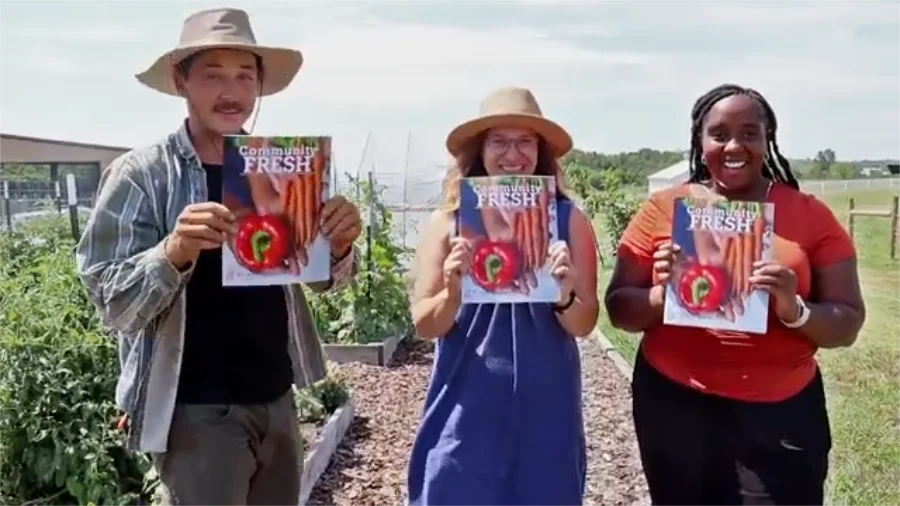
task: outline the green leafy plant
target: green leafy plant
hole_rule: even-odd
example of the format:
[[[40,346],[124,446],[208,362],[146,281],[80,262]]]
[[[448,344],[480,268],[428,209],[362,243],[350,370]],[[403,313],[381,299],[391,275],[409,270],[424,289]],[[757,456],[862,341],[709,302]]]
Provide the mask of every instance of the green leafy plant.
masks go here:
[[[596,208],[602,220],[604,232],[607,237],[611,255],[615,255],[616,249],[627,226],[641,205],[642,201],[635,193],[627,191],[624,185],[624,178],[620,171],[609,170],[603,172],[600,176],[603,190],[593,194],[596,202]]]
[[[627,186],[628,179],[623,171],[613,168],[597,171],[571,162],[566,168],[566,175],[571,187],[578,197],[582,208],[593,218],[599,217],[602,224],[603,241],[604,253],[614,257],[619,242],[630,221],[639,208],[642,202],[641,198]]]
[[[330,415],[347,402],[350,394],[345,381],[340,376],[330,375],[325,378],[304,388],[297,391],[295,397],[300,422],[321,424],[325,422]]]
[[[599,212],[599,205],[596,194],[601,185],[599,172],[573,162],[565,167],[566,182],[570,190],[579,198],[582,209],[590,216],[596,216]]]
[[[122,434],[115,426],[118,410],[113,402],[118,364],[117,346],[104,329],[75,272],[72,234],[65,219],[49,218],[0,235],[0,346],[0,433],[3,439],[0,451],[0,472],[4,504],[126,504],[149,500],[151,487],[145,485],[144,476],[151,466],[149,458],[122,448]]]
[[[320,335],[325,342],[348,343],[360,343],[379,342],[398,333],[405,333],[411,325],[407,292],[402,266],[409,251],[403,248],[392,234],[392,214],[381,202],[379,189],[366,182],[347,176],[355,188],[348,195],[360,209],[364,217],[371,217],[370,223],[356,241],[359,270],[356,276],[340,291],[320,294],[309,293],[310,305],[313,311]]]

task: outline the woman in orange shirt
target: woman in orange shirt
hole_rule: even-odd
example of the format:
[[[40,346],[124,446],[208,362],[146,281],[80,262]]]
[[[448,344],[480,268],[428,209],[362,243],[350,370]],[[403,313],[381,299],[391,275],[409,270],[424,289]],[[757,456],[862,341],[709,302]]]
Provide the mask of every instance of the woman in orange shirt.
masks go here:
[[[813,196],[802,193],[786,159],[780,154],[776,139],[777,121],[771,106],[757,91],[733,85],[721,85],[699,98],[692,109],[690,183],[653,194],[633,218],[622,237],[615,269],[604,300],[614,327],[644,334],[633,374],[633,417],[644,469],[653,504],[822,504],[831,440],[822,381],[814,356],[817,349],[852,345],[865,318],[853,243],[831,211]],[[764,335],[663,325],[664,288],[679,249],[670,242],[675,198],[698,194],[731,200],[774,202],[775,211],[771,262],[757,262],[749,279],[752,286],[770,293],[768,332]]]

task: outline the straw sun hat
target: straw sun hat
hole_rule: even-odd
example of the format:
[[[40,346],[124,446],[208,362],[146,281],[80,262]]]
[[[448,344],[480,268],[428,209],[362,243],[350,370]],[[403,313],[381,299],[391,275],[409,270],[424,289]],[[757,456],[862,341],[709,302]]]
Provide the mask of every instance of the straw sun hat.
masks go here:
[[[174,67],[184,59],[200,51],[207,49],[236,49],[252,52],[261,58],[265,72],[265,77],[262,82],[261,95],[272,95],[286,88],[297,74],[303,63],[302,52],[292,49],[261,46],[257,44],[247,12],[237,9],[221,8],[194,13],[185,20],[178,46],[162,55],[145,71],[136,75],[137,80],[151,88],[170,95],[180,96],[175,86],[174,75]]]
[[[453,156],[458,156],[473,138],[492,128],[528,128],[540,135],[547,143],[554,157],[561,157],[573,148],[572,138],[565,129],[558,124],[544,117],[534,96],[528,89],[513,87],[505,87],[494,91],[482,101],[478,117],[465,122],[453,129],[448,136],[446,142],[447,148]]]

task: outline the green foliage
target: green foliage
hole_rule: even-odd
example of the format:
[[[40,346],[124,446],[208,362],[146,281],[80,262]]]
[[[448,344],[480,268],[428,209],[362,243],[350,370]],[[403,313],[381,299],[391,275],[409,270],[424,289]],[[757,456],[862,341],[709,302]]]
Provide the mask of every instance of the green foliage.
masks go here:
[[[582,165],[573,162],[564,167],[568,188],[582,199],[582,209],[590,216],[595,216],[599,211],[598,204],[595,193],[602,188],[602,181],[601,176],[602,172],[596,171]]]
[[[49,167],[42,165],[18,164],[4,164],[0,172],[0,176],[3,180],[13,182],[45,182],[50,180],[50,174]]]
[[[831,166],[831,177],[835,179],[855,179],[861,177],[861,169],[857,165],[846,162],[837,162]]]
[[[345,404],[349,398],[349,391],[343,378],[335,375],[330,375],[323,379],[298,391],[295,396],[300,423],[312,423],[321,424],[341,406]]]
[[[352,343],[379,342],[393,335],[406,332],[411,324],[408,299],[403,274],[404,259],[409,254],[391,234],[392,215],[381,202],[378,188],[348,176],[354,187],[359,189],[359,198],[353,190],[347,197],[355,201],[364,217],[371,217],[370,230],[365,228],[355,243],[358,253],[359,273],[342,289],[335,292],[317,294],[309,293],[309,299],[320,335],[325,342]]]
[[[790,160],[791,165],[797,175],[809,180],[839,180],[889,177],[888,164],[897,163],[896,160],[885,159],[877,160],[868,160],[842,161],[838,160],[834,151],[830,149],[825,149],[818,152],[814,158],[808,159]],[[867,169],[865,175],[862,169]]]
[[[133,503],[150,497],[143,478],[151,463],[142,455],[126,451],[122,446],[122,435],[115,427],[118,411],[113,401],[118,363],[117,347],[105,331],[75,272],[73,251],[74,245],[65,219],[51,218],[24,226],[19,230],[0,236],[0,255],[3,259],[0,282],[0,412],[0,432],[4,436],[0,459],[4,504],[20,504],[24,502],[60,504],[114,504]]]
[[[600,216],[603,226],[603,232],[606,236],[607,252],[610,256],[614,256],[617,247],[622,236],[630,221],[641,205],[642,201],[634,192],[628,191],[624,184],[625,178],[620,171],[606,171],[601,176],[603,190],[595,193],[593,198],[597,201],[594,205]]]
[[[679,151],[660,151],[653,149],[645,148],[638,151],[613,154],[605,154],[574,149],[561,160],[562,166],[579,166],[598,173],[613,169],[617,169],[622,172],[622,182],[626,185],[645,185],[646,177],[678,162],[683,159],[683,153]]]
[[[604,256],[614,256],[619,241],[632,217],[637,211],[641,203],[637,193],[627,185],[628,177],[623,171],[613,168],[608,168],[599,172],[573,163],[565,168],[568,182],[570,187],[580,199],[582,208],[593,219],[600,218],[603,236],[601,246]]]
[[[36,265],[40,261],[51,257],[61,250],[66,250],[73,259],[75,245],[68,219],[63,216],[58,217],[49,215],[46,217],[18,224],[14,224],[12,233],[4,232],[0,237],[0,252],[2,252],[2,265],[0,269],[4,279],[17,276],[28,276]],[[6,295],[5,289],[2,295]]]
[[[605,154],[574,149],[560,162],[564,166],[579,166],[589,171],[600,172],[616,168],[624,172],[623,181],[625,185],[645,186],[646,177],[681,160],[685,154],[678,151],[662,151],[645,148],[637,151],[614,154]],[[796,159],[788,159],[796,176],[801,179],[854,179],[864,177],[887,177],[886,164],[899,162],[890,159],[839,161],[832,149],[819,150],[814,158]],[[871,167],[885,168],[884,172],[875,171],[872,175],[862,175],[862,169]]]
[[[587,172],[598,174],[607,170],[616,169],[623,172],[623,184],[627,186],[634,185],[644,187],[646,183],[646,177],[683,159],[684,153],[677,151],[662,151],[646,148],[637,151],[609,154],[590,152],[574,149],[561,160],[561,164],[568,168],[567,175],[571,184],[572,176],[568,172],[573,167],[580,167]],[[838,160],[834,151],[830,149],[825,149],[818,152],[815,157],[803,159],[789,159],[792,168],[798,179],[818,180],[823,179],[855,179],[865,177],[888,177],[887,171],[876,171],[870,175],[862,174],[862,168],[875,167],[886,168],[887,164],[898,162],[890,159],[843,161]],[[576,188],[569,184],[579,195],[585,195],[583,188]],[[592,185],[597,190],[601,186],[595,180]]]
[[[10,163],[4,164],[0,172],[0,179],[14,183],[51,183],[51,164],[20,164]],[[93,164],[76,164],[57,164],[57,178],[65,186],[65,176],[70,173],[74,174],[76,179],[88,184],[96,180],[98,168]]]

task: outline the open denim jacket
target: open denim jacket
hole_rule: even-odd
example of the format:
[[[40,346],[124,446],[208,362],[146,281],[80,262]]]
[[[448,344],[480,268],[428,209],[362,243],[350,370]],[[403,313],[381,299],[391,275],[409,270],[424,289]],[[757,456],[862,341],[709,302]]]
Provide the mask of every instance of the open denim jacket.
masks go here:
[[[165,257],[162,239],[174,229],[178,215],[189,204],[208,200],[205,171],[192,145],[184,123],[179,130],[153,145],[134,149],[116,159],[103,172],[95,206],[76,251],[77,268],[91,299],[98,307],[103,321],[118,339],[121,368],[116,391],[116,402],[130,417],[127,447],[134,450],[157,453],[165,452],[175,404],[184,342],[186,301],[184,290],[192,271],[180,272]],[[302,387],[325,376],[324,355],[301,284],[285,286],[284,290],[288,311],[290,339],[287,352],[291,356],[296,386]],[[332,265],[331,281],[308,284],[308,288],[318,292],[341,286],[355,274],[357,267],[355,251]]]

